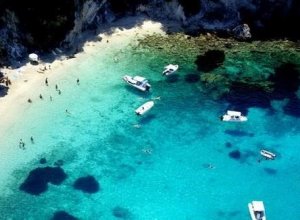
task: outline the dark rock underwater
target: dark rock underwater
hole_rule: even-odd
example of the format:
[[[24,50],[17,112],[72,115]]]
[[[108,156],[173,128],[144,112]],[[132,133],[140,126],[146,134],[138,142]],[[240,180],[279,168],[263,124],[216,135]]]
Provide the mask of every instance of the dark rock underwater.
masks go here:
[[[21,184],[20,189],[21,190],[32,195],[39,195],[42,193],[46,192],[48,188],[48,183],[50,183],[54,185],[60,185],[67,177],[67,176],[61,167],[45,167],[43,168],[37,168],[31,171],[30,172],[25,181]]]

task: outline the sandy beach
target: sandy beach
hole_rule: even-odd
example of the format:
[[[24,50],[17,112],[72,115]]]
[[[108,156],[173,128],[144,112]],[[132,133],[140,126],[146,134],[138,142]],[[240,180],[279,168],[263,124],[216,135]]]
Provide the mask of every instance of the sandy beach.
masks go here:
[[[22,118],[23,113],[34,106],[35,102],[40,101],[39,95],[46,93],[47,87],[45,82],[46,78],[49,82],[49,87],[54,87],[55,84],[60,84],[60,81],[66,76],[61,72],[67,72],[68,68],[72,67],[81,60],[87,59],[95,53],[99,52],[104,53],[108,50],[129,44],[131,41],[148,34],[155,33],[164,34],[161,24],[150,21],[145,21],[139,25],[129,29],[122,28],[118,28],[119,24],[122,27],[131,25],[135,22],[134,18],[128,18],[113,24],[113,28],[108,28],[93,39],[88,41],[84,45],[83,52],[76,54],[75,58],[67,59],[66,57],[60,56],[52,63],[45,63],[41,62],[37,65],[33,65],[28,62],[27,64],[17,69],[6,68],[1,70],[11,80],[12,84],[10,87],[6,96],[0,98],[0,110],[1,120],[0,133],[1,137],[4,137],[11,132],[10,127],[15,126]],[[1,178],[6,180],[6,176],[17,167],[20,163],[24,163],[30,161],[36,153],[43,153],[42,148],[39,152],[35,152],[30,155],[28,154],[22,161],[13,159],[11,158],[16,158],[23,157],[23,151],[6,143],[4,146],[0,146],[1,152],[0,169],[1,167]],[[15,143],[17,144],[20,137],[16,137]],[[29,98],[33,102],[31,103],[27,102]],[[91,39],[91,35],[87,37]],[[98,40],[100,37],[101,41]]]
[[[99,51],[104,52],[109,49],[116,48],[120,45],[129,44],[131,40],[153,33],[157,33],[164,34],[160,23],[149,21],[144,21],[142,24],[130,29],[111,28],[108,33],[104,32],[95,37],[96,40],[100,36],[102,41],[88,41],[84,44],[83,51],[77,54],[74,59],[68,59],[64,56],[58,57],[53,63],[47,63],[41,62],[37,65],[33,65],[28,62],[26,65],[16,69],[7,68],[1,70],[12,81],[12,85],[9,88],[8,93],[5,97],[0,97],[0,109],[1,121],[0,134],[3,134],[9,125],[15,122],[15,117],[22,116],[18,113],[25,111],[29,104],[27,99],[37,98],[40,90],[42,92],[45,87],[45,82],[46,78],[54,84],[64,76],[58,74],[58,70],[63,71],[63,69],[74,65],[81,59],[87,59],[89,55]],[[124,23],[132,22],[133,18],[120,21],[120,24],[124,25]],[[118,26],[117,22],[114,26]]]

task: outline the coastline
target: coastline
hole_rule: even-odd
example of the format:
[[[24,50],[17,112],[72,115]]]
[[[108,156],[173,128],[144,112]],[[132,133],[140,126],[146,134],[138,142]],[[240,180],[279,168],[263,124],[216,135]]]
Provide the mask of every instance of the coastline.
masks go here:
[[[143,23],[136,25],[129,29],[117,28],[117,27],[120,22],[124,26],[124,22],[130,25],[136,22],[134,17],[129,17],[113,24],[114,28],[108,29],[94,37],[94,40],[86,41],[83,47],[83,51],[75,55],[75,58],[69,59],[63,57],[59,57],[51,63],[41,63],[38,65],[34,65],[27,63],[23,66],[17,69],[10,69],[8,68],[1,70],[11,79],[12,83],[6,96],[0,98],[0,110],[1,120],[0,133],[3,138],[1,142],[6,144],[1,146],[1,161],[0,159],[1,176],[2,182],[8,178],[10,173],[22,163],[26,163],[33,159],[34,155],[43,153],[43,149],[38,150],[38,152],[28,155],[24,158],[23,151],[9,144],[5,143],[5,138],[11,131],[11,127],[22,121],[22,114],[32,107],[39,99],[39,94],[47,93],[47,87],[45,84],[46,77],[52,85],[48,85],[54,88],[54,84],[59,83],[62,79],[67,78],[67,74],[60,74],[63,72],[67,72],[68,68],[73,67],[81,60],[87,59],[94,54],[98,52],[105,53],[105,51],[119,48],[129,44],[133,41],[148,34],[157,33],[164,34],[161,23],[153,22],[149,20],[144,20]],[[39,70],[45,66],[48,69],[43,72]],[[28,98],[32,99],[33,103],[28,103]],[[16,137],[15,143],[18,144],[19,137]],[[91,36],[87,36],[86,39],[91,39]],[[97,40],[101,36],[101,41]],[[75,78],[73,82],[77,82]],[[17,159],[22,157],[22,160]],[[50,64],[51,69],[48,68]]]

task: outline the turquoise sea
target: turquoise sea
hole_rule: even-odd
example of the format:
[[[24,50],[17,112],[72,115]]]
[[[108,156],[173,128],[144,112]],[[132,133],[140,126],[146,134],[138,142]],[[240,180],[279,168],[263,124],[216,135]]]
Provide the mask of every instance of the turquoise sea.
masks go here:
[[[289,98],[269,100],[270,106],[261,107],[261,93],[254,94],[257,105],[245,107],[247,96],[233,104],[226,99],[216,99],[199,79],[203,72],[197,70],[195,63],[185,58],[185,53],[173,58],[168,52],[157,53],[150,50],[137,49],[129,45],[124,45],[104,53],[100,51],[93,54],[61,72],[62,76],[57,83],[62,92],[59,96],[49,76],[49,86],[43,89],[44,100],[35,99],[22,114],[21,119],[10,128],[5,137],[1,136],[0,144],[10,148],[18,148],[18,156],[8,160],[21,160],[36,155],[13,172],[8,179],[1,178],[0,211],[0,219],[72,219],[70,216],[52,218],[57,211],[64,211],[79,219],[89,219],[184,220],[218,220],[222,219],[239,220],[250,219],[247,203],[253,200],[262,200],[265,204],[267,219],[278,220],[288,219],[295,220],[300,219],[300,180],[299,169],[300,118],[295,114],[289,114],[285,111]],[[37,181],[31,180],[31,187],[36,189],[42,186],[38,182],[50,178],[56,179],[56,175],[62,171],[68,176],[61,181],[57,180],[47,184],[48,188],[34,195],[19,189],[33,169],[55,166],[57,172],[41,174]],[[149,93],[140,92],[126,85],[122,80],[124,74],[141,75],[149,79],[152,88]],[[225,123],[218,119],[228,109],[238,110],[239,104],[249,120],[245,123]],[[92,176],[99,184],[99,188],[88,185],[89,193],[73,188],[77,178]],[[262,59],[247,58],[239,60],[245,65],[243,71],[250,73],[255,68],[261,68]],[[156,105],[148,113],[140,117],[134,114],[135,109],[150,99],[154,99]],[[162,76],[163,66],[175,62],[180,66],[176,75],[169,80]],[[277,153],[277,158],[272,161],[263,160],[258,153],[262,148]],[[227,69],[234,70],[234,62],[226,58],[224,64],[231,65]],[[25,150],[19,149],[20,138],[25,142]],[[300,104],[288,105],[297,112]],[[274,63],[273,56],[266,63]],[[34,136],[34,143],[30,143],[30,136]],[[76,78],[80,78],[80,85],[76,84]],[[47,99],[51,94],[53,101]]]

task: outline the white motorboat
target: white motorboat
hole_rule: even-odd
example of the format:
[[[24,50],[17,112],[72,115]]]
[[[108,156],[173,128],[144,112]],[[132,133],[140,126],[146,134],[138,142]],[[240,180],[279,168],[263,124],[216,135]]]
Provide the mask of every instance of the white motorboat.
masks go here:
[[[154,102],[153,101],[149,101],[145,103],[135,110],[135,113],[138,115],[142,115],[148,111],[154,106]]]
[[[172,74],[176,71],[178,71],[176,70],[180,67],[177,65],[170,64],[164,67],[164,71],[162,72],[162,76],[163,75],[167,76]]]
[[[250,203],[248,203],[248,206],[250,214],[252,220],[266,220],[266,217],[264,205],[262,201],[253,201]]]
[[[275,154],[269,151],[265,150],[261,150],[260,153],[261,155],[267,159],[274,160],[276,156]]]
[[[225,115],[221,116],[221,120],[224,121],[229,121],[240,122],[244,122],[248,120],[246,116],[243,116],[241,112],[228,110]]]
[[[151,87],[146,78],[139,76],[134,76],[134,77],[127,75],[126,74],[123,78],[123,80],[129,84],[130,85],[142,91],[149,91],[149,90]]]

